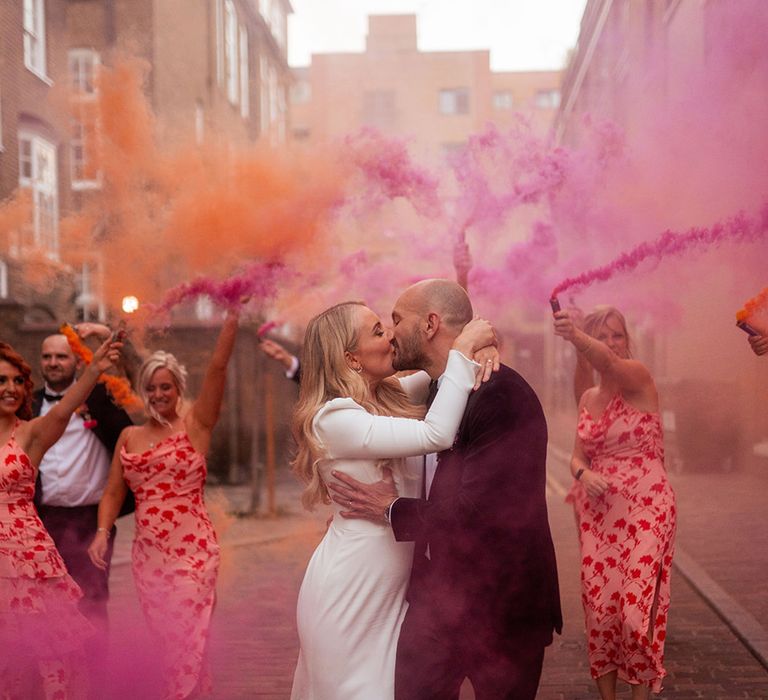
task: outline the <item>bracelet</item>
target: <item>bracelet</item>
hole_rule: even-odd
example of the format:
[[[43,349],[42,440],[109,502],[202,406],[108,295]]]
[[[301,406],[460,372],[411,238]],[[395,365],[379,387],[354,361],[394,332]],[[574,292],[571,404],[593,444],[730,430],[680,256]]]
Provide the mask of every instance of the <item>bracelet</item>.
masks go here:
[[[100,532],[105,532],[107,537],[107,539],[109,539],[111,535],[110,529],[103,527],[97,527],[97,533]]]
[[[575,480],[579,481],[585,470],[583,467],[578,469],[574,476]]]

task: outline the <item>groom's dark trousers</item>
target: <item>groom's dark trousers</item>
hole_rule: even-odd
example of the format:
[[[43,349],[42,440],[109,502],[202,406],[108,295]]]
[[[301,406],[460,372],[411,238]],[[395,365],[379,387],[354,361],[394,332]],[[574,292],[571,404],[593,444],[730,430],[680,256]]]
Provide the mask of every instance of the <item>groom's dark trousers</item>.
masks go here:
[[[544,650],[562,626],[555,557],[548,521],[545,496],[547,428],[542,408],[533,390],[518,373],[504,366],[470,398],[453,448],[441,453],[428,499],[398,498],[391,511],[392,529],[398,541],[415,541],[414,565],[408,593],[409,606],[400,635],[397,654],[395,700],[456,700],[464,677],[471,680],[477,700],[534,700],[539,681]]]

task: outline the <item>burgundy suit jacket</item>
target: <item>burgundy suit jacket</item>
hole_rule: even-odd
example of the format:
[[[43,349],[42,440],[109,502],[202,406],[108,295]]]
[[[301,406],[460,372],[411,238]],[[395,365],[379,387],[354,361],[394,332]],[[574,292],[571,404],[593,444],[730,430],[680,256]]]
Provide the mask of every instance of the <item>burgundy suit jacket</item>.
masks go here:
[[[391,522],[397,541],[416,541],[413,570],[407,598],[413,603],[427,603],[445,629],[482,628],[503,638],[505,631],[525,626],[540,631],[547,644],[551,642],[553,631],[561,632],[562,623],[555,555],[549,525],[545,496],[547,429],[544,413],[535,392],[519,374],[504,365],[487,383],[471,394],[453,448],[439,454],[438,466],[428,499],[399,498],[392,507]],[[425,557],[428,544],[430,557]]]

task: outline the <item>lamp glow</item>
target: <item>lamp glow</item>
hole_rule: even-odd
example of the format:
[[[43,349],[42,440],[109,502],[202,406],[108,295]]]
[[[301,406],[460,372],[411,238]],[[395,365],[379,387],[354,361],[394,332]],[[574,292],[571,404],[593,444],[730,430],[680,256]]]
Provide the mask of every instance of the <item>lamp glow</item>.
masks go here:
[[[123,312],[129,314],[133,313],[138,310],[139,306],[139,301],[137,297],[133,296],[127,296],[122,298],[122,304],[121,304]]]

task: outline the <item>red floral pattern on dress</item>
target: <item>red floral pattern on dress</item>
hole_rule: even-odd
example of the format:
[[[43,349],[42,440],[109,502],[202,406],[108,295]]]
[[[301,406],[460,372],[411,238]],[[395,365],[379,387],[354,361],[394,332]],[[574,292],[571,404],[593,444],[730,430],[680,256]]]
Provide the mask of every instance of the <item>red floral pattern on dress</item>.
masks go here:
[[[10,439],[0,449],[0,646],[1,651],[0,669],[0,686],[8,689],[8,697],[29,697],[22,678],[23,667],[33,661],[40,670],[45,698],[70,698],[77,692],[72,680],[75,676],[73,665],[81,661],[83,641],[93,633],[93,628],[76,606],[83,593],[67,572],[62,559],[38,515],[33,502],[36,469],[15,439],[15,427]]]
[[[136,527],[132,553],[132,568],[142,608],[149,627],[162,643],[166,672],[166,698],[186,698],[195,691],[208,691],[210,683],[205,657],[220,557],[217,538],[204,504],[204,486],[207,470],[204,456],[195,451],[186,433],[180,433],[160,442],[152,449],[140,454],[122,450],[121,457],[125,479],[136,497]]]
[[[578,434],[585,454],[591,461],[590,467],[609,482],[609,489],[597,499],[589,498],[581,482],[575,482],[566,500],[574,504],[582,554],[581,580],[591,675],[596,678],[616,670],[620,679],[630,683],[646,683],[658,694],[665,673],[663,665],[664,645],[670,596],[670,576],[676,524],[675,498],[664,468],[663,432],[659,414],[638,411],[617,394],[611,400],[601,416],[595,420],[584,408],[579,417]]]

